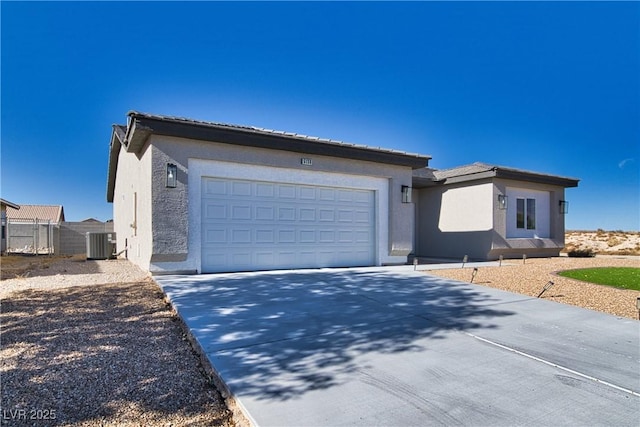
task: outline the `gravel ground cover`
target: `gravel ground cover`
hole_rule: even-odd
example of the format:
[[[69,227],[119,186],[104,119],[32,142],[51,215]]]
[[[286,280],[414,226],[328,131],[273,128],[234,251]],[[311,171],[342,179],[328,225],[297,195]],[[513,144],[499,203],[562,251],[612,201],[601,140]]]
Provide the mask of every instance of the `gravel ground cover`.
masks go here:
[[[528,258],[525,263],[521,260],[505,260],[501,267],[480,267],[472,282],[479,286],[487,286],[536,297],[540,293],[547,282],[553,281],[554,285],[542,294],[541,298],[603,312],[617,316],[638,319],[637,300],[640,295],[640,291],[619,289],[601,285],[593,284],[559,276],[555,272],[572,269],[599,267],[640,267],[640,257],[597,256],[593,258],[571,258],[567,257],[547,258]],[[441,270],[426,270],[429,274],[471,283],[472,267]]]
[[[211,382],[183,333],[180,321],[165,303],[160,289],[147,275],[127,261],[82,261],[75,259],[64,259],[49,263],[46,268],[32,270],[28,277],[0,281],[0,344],[1,424],[9,426],[33,425],[62,426],[213,426],[233,426],[233,419],[220,394]]]
[[[79,258],[52,259],[43,257],[28,260],[28,266],[2,265],[3,277],[14,277],[0,281],[0,420],[2,425],[96,426],[100,425],[135,426],[233,426],[233,419],[220,394],[212,384],[185,336],[179,320],[165,303],[160,289],[146,274],[125,260],[87,261]],[[481,267],[474,278],[475,285],[495,287],[536,297],[549,280],[556,283],[541,297],[619,316],[637,319],[636,299],[640,292],[591,284],[557,276],[554,272],[568,269],[607,266],[640,267],[640,259],[613,257],[579,258],[560,257],[545,259],[508,260],[500,267]],[[469,282],[473,268],[433,270],[426,273]]]

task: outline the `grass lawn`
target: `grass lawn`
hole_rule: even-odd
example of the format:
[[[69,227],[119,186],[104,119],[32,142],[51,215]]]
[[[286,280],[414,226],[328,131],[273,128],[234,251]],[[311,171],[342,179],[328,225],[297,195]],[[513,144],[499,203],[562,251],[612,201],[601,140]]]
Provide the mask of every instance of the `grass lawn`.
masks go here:
[[[595,268],[568,270],[557,273],[561,276],[598,284],[624,289],[640,290],[640,268],[626,267],[602,267]]]

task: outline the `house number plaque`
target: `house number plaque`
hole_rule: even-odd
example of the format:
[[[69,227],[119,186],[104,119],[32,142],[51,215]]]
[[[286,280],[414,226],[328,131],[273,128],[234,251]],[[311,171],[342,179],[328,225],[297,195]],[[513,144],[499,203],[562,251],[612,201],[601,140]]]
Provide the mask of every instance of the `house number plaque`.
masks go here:
[[[301,164],[307,166],[311,166],[312,164],[312,159],[310,158],[301,158]]]

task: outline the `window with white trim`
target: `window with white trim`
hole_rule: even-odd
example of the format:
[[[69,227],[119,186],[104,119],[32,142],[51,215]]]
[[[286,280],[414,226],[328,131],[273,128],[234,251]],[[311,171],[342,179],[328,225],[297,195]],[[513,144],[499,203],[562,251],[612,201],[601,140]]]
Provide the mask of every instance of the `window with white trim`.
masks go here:
[[[534,230],[536,227],[536,200],[532,198],[516,198],[516,228],[521,229]]]
[[[552,211],[550,206],[551,192],[535,189],[512,187],[507,187],[505,193],[507,197],[507,209],[502,211],[506,216],[506,238],[549,238],[551,235],[551,217]]]

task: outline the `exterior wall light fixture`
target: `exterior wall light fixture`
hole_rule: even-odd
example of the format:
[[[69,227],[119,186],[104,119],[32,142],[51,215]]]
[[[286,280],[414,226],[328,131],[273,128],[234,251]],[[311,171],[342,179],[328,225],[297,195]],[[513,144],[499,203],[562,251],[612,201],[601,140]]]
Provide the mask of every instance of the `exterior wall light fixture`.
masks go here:
[[[412,199],[412,188],[408,186],[402,185],[401,187],[402,199],[402,203],[411,203]]]
[[[166,187],[169,188],[176,188],[177,184],[177,167],[175,164],[169,163],[167,164],[166,179]]]
[[[567,214],[568,212],[568,202],[564,200],[560,200],[559,203],[559,210],[560,214]]]
[[[506,210],[507,208],[507,206],[508,196],[501,194],[499,194],[498,197],[498,208],[501,210]]]

